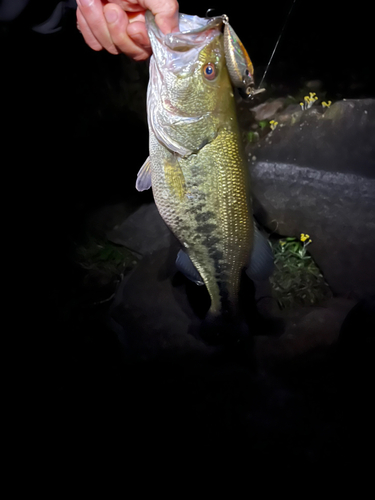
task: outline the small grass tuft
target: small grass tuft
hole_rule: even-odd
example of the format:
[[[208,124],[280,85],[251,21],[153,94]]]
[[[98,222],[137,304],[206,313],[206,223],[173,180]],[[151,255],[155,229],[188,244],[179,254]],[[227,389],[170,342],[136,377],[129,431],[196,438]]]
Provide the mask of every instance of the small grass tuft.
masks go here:
[[[278,302],[280,309],[291,309],[298,306],[307,306],[316,305],[333,295],[329,287],[319,269],[308,252],[306,247],[313,242],[308,235],[302,233],[299,240],[294,237],[283,238],[273,243],[273,248],[275,260],[275,269],[273,274],[270,279],[274,295]]]

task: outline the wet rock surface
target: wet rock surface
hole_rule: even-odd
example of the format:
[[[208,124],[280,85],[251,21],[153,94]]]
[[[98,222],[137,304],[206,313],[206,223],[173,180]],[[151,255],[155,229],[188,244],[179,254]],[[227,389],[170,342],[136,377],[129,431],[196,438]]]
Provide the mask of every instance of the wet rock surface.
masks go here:
[[[375,179],[375,146],[372,139],[375,133],[375,99],[362,99],[360,100],[345,100],[336,102],[324,111],[321,106],[315,105],[303,112],[299,105],[291,105],[280,113],[284,117],[282,121],[290,126],[277,128],[258,148],[259,161],[276,162],[313,168],[321,171],[347,173],[365,177],[371,179]]]
[[[117,225],[107,232],[108,239],[114,243],[125,246],[136,253],[141,255],[145,255],[170,246],[173,236],[161,217],[156,207],[155,203],[150,203],[141,206],[132,214],[121,223]]]
[[[263,103],[256,106],[251,109],[251,111],[254,115],[254,119],[257,121],[268,120],[274,117],[279,110],[284,106],[285,98],[279,98],[277,99],[273,99],[268,102]]]
[[[254,201],[254,212],[257,219],[271,230],[282,235],[297,235],[308,232],[313,242],[309,249],[334,293],[345,296],[362,297],[375,292],[375,262],[373,256],[375,241],[375,147],[373,139],[375,135],[375,100],[366,99],[335,102],[324,114],[312,108],[306,111],[294,109],[283,112],[285,126],[276,128],[254,147],[249,154],[253,159],[250,163]]]

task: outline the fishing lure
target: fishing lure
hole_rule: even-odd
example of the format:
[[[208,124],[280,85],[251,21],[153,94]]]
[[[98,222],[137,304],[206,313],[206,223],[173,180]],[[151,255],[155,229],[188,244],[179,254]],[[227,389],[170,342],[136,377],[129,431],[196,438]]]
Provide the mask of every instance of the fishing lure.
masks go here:
[[[238,36],[230,25],[229,22],[228,16],[223,15],[224,33],[224,51],[228,70],[232,83],[239,91],[243,98],[252,97],[264,91],[266,89],[255,89],[254,76],[254,68],[251,60],[244,46]]]
[[[233,85],[238,88],[242,97],[247,98],[251,98],[260,93],[264,92],[266,88],[260,88],[263,82],[282,36],[291,13],[297,0],[293,0],[271,55],[260,83],[258,89],[255,89],[254,78],[254,70],[252,62],[245,48],[237,35],[233,29],[229,24],[229,20],[227,15],[223,14],[224,34],[224,50],[228,71]],[[206,16],[212,9],[208,10]]]

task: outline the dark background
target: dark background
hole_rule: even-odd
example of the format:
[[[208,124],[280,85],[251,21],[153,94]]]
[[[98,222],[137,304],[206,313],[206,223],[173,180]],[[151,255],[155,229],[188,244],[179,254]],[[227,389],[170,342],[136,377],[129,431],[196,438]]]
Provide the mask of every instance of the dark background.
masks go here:
[[[234,451],[233,439],[243,441],[241,425],[230,435],[222,435],[222,429],[215,425],[216,412],[226,411],[231,386],[210,396],[210,385],[202,386],[199,380],[207,375],[203,367],[190,375],[192,383],[186,381],[186,375],[179,372],[171,383],[169,367],[124,365],[117,337],[104,326],[100,316],[75,311],[66,315],[65,304],[79,291],[81,274],[72,258],[72,244],[80,240],[87,217],[95,208],[125,200],[150,200],[150,194],[135,193],[135,177],[148,153],[148,137],[145,114],[147,64],[134,64],[125,57],[93,52],[86,45],[76,29],[74,12],[68,11],[59,34],[43,35],[33,32],[31,27],[47,19],[51,12],[51,2],[32,2],[16,21],[1,24],[2,142],[3,190],[6,194],[5,222],[10,224],[10,231],[6,233],[16,292],[9,295],[16,312],[12,317],[14,334],[26,333],[25,345],[33,347],[19,363],[21,369],[31,364],[26,373],[39,375],[24,400],[24,408],[51,437],[49,447],[52,455],[69,444],[75,451],[77,464],[90,450],[115,447],[115,453],[137,453],[146,448],[164,447],[178,436],[177,441],[186,447],[190,438],[200,446],[209,436],[219,451],[222,441]],[[338,6],[337,2],[297,0],[266,79],[268,85],[274,84],[276,93],[294,93],[308,79],[321,79],[328,99],[374,97],[372,62],[373,37],[370,22],[370,3],[362,1]],[[327,430],[317,414],[327,410],[327,403],[292,403],[279,418],[275,409],[268,413],[264,408],[271,404],[273,389],[255,388],[260,413],[254,424],[264,438],[271,427],[274,443],[257,450],[257,456],[278,466],[284,461],[283,449],[288,448],[289,463],[293,467],[316,464],[304,448],[307,434],[316,432],[321,441],[331,440],[323,459],[328,463],[338,458],[342,427]],[[259,81],[287,16],[291,1],[207,3],[190,1],[180,3],[180,11],[203,16],[208,8],[217,8],[217,14],[225,13],[251,55]],[[242,396],[254,390],[254,382],[241,382],[237,387],[236,411],[241,412]],[[290,421],[296,430],[292,445],[289,439]],[[207,398],[213,398],[209,411],[205,405]],[[338,416],[330,405],[331,418]],[[191,428],[191,418],[197,425]]]

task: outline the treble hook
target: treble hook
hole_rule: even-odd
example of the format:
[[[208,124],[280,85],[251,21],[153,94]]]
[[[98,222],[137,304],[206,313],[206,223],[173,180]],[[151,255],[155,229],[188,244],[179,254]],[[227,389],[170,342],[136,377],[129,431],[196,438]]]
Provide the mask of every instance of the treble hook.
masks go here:
[[[208,17],[213,17],[213,15],[209,15],[209,13],[214,11],[217,9],[213,8],[209,8],[206,13],[205,17],[207,18]]]

